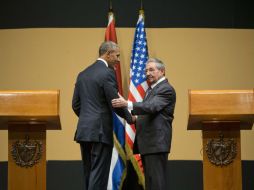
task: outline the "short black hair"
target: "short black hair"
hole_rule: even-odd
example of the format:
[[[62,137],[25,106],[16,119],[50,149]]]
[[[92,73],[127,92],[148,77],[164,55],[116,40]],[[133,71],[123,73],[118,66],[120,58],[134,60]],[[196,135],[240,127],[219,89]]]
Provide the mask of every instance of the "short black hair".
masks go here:
[[[107,42],[103,42],[100,46],[99,51],[99,56],[101,56],[105,54],[105,53],[109,51],[113,51],[117,49],[118,48],[120,47],[114,42],[110,41],[105,41]]]

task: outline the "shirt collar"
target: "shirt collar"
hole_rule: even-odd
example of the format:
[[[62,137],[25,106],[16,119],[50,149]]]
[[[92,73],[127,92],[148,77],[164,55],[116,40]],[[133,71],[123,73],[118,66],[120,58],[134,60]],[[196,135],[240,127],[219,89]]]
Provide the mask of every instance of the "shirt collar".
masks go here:
[[[96,59],[99,60],[105,63],[105,64],[108,68],[108,63],[103,59],[101,58]]]
[[[152,90],[157,84],[158,84],[166,79],[167,78],[163,77],[161,78],[155,83],[151,85]]]

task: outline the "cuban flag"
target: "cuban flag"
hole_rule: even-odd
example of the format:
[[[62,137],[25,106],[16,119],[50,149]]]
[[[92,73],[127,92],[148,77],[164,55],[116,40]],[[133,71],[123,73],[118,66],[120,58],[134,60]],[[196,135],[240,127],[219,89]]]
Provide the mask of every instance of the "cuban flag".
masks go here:
[[[126,174],[126,155],[124,150],[125,144],[125,131],[124,127],[125,125],[125,121],[117,115],[118,114],[113,113],[114,141],[114,145],[112,155],[110,171],[107,190],[117,190],[122,189],[123,182],[125,178]],[[107,27],[105,35],[105,41],[112,41],[116,43],[117,43],[117,39],[116,35],[114,17],[113,12],[109,12],[108,26]],[[120,64],[117,64],[115,70],[119,93],[122,95],[122,86],[121,71]]]

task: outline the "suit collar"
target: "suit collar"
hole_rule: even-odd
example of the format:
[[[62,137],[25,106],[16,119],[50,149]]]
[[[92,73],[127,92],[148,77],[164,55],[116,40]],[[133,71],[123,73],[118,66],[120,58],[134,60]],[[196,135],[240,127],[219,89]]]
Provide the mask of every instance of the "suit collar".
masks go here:
[[[143,99],[146,100],[153,94],[156,89],[157,88],[161,85],[168,82],[168,81],[164,76],[164,79],[159,82],[153,87],[152,88],[151,92]]]
[[[151,87],[152,89],[161,82],[165,80],[166,79],[163,75],[163,77],[159,79],[156,83],[152,84]]]
[[[108,68],[108,63],[103,59],[102,58],[98,58],[97,61],[102,61]]]
[[[160,82],[154,87],[152,91],[157,88],[161,85],[165,83],[168,83],[168,80],[165,78],[164,80]]]

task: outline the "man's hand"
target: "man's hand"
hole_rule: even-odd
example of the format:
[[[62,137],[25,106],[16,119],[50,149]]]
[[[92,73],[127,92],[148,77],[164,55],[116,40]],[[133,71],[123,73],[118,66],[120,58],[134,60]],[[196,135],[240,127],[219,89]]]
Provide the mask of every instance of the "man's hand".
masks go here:
[[[128,105],[128,103],[118,92],[119,98],[115,99],[112,100],[112,107],[117,108],[121,108],[129,106]]]
[[[135,125],[137,118],[137,116],[133,116],[132,114],[132,121]]]

